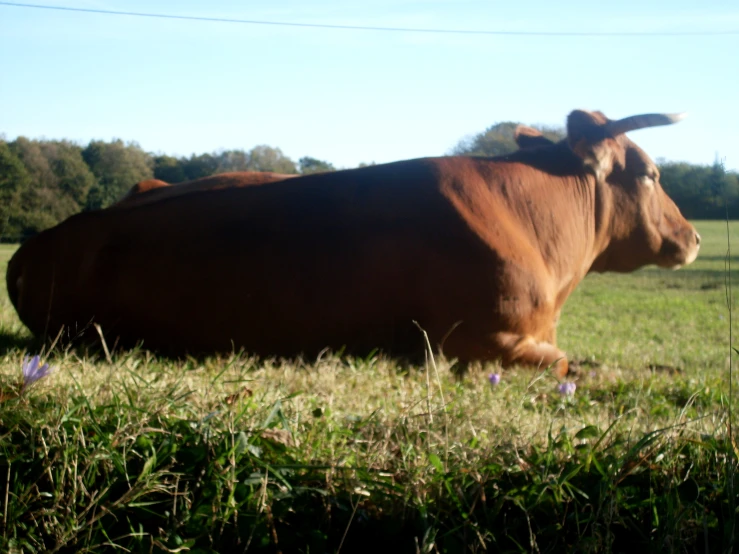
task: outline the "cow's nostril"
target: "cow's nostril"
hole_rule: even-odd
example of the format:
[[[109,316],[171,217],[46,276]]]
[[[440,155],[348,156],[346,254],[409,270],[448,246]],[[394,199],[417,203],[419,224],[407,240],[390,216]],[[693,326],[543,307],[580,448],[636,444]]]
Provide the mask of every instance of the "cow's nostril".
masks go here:
[[[700,245],[701,241],[701,237],[699,233],[695,232],[696,245]]]

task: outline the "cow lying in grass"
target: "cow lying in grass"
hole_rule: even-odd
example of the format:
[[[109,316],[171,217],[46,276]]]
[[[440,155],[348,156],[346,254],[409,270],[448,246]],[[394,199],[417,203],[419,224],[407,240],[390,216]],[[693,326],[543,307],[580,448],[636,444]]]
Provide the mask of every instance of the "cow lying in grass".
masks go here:
[[[431,344],[463,362],[501,360],[504,365],[552,366],[557,377],[567,374],[567,356],[556,347],[556,325],[564,302],[587,272],[628,272],[649,264],[674,269],[695,260],[701,238],[660,186],[657,165],[624,133],[640,128],[673,123],[679,118],[655,113],[611,121],[600,112],[574,111],[568,116],[566,139],[556,144],[518,133],[526,147],[515,153],[494,158],[452,157],[426,158],[280,180],[257,186],[209,186],[187,192],[164,186],[133,197],[105,210],[79,214],[25,242],[8,264],[8,293],[23,322],[38,336],[54,336],[62,328],[77,330],[97,321],[108,338],[174,353],[230,351],[234,348],[265,356],[315,355],[326,347],[362,354],[378,347],[390,354],[411,355],[421,353],[424,343],[414,321],[427,331]]]

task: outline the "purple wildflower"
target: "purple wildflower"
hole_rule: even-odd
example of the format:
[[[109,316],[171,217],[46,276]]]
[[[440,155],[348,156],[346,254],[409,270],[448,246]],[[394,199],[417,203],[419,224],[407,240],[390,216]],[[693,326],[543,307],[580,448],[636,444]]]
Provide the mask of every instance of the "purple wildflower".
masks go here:
[[[38,355],[35,355],[29,361],[28,356],[25,356],[22,364],[23,382],[23,390],[34,383],[50,374],[54,368],[49,366],[48,363],[40,365],[40,359]]]
[[[488,375],[488,379],[491,384],[491,385],[495,386],[499,384],[501,380],[501,375],[496,373],[492,373]]]
[[[560,395],[565,396],[572,396],[575,392],[577,387],[575,382],[566,382],[558,384],[557,389]]]

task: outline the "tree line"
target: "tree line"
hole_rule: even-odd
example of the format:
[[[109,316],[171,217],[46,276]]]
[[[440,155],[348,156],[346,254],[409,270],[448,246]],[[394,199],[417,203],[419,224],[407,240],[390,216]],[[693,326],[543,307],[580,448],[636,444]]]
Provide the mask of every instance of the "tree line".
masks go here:
[[[296,162],[284,155],[280,149],[264,145],[257,146],[248,151],[232,150],[182,157],[149,154],[136,143],[125,143],[120,140],[106,141],[92,141],[84,147],[67,140],[36,140],[20,137],[11,142],[0,140],[0,239],[6,242],[21,240],[59,223],[77,212],[104,208],[116,202],[138,181],[155,178],[174,184],[229,171],[269,171],[288,174],[302,174],[336,170],[331,163],[305,156]]]
[[[95,140],[84,146],[65,140],[36,140],[19,137],[12,141],[0,140],[0,240],[16,242],[54,225],[75,213],[107,207],[117,201],[138,181],[154,178],[175,184],[219,173],[234,171],[269,171],[288,174],[304,174],[336,170],[332,163],[306,156],[295,162],[277,148],[261,145],[248,150],[231,150],[181,157],[147,153],[137,143],[114,140],[108,142]],[[659,160],[662,186],[678,205],[685,216],[694,219],[724,218],[727,205],[731,219],[739,217],[739,174],[725,171],[720,163],[701,165]],[[450,154],[490,156],[506,154],[518,149],[514,139],[515,122],[503,122],[492,126],[477,135],[464,139],[451,149]],[[564,130],[557,128],[540,128],[544,135],[557,141],[564,136]]]

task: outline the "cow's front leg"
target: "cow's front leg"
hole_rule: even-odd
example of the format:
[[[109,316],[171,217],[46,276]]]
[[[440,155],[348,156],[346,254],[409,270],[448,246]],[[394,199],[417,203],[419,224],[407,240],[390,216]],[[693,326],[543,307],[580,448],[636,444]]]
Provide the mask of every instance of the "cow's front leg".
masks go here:
[[[511,333],[496,333],[493,340],[498,344],[501,352],[501,360],[504,367],[515,365],[524,365],[545,368],[551,366],[552,374],[560,380],[568,374],[568,361],[565,353],[549,342],[536,340],[533,336]]]
[[[568,363],[565,353],[549,342],[537,340],[531,335],[506,332],[500,332],[484,337],[464,337],[460,335],[456,337],[450,336],[442,347],[444,354],[450,358],[457,358],[464,366],[473,361],[500,361],[504,367],[520,365],[544,369],[551,366],[551,373],[559,379],[564,378],[568,371]]]

